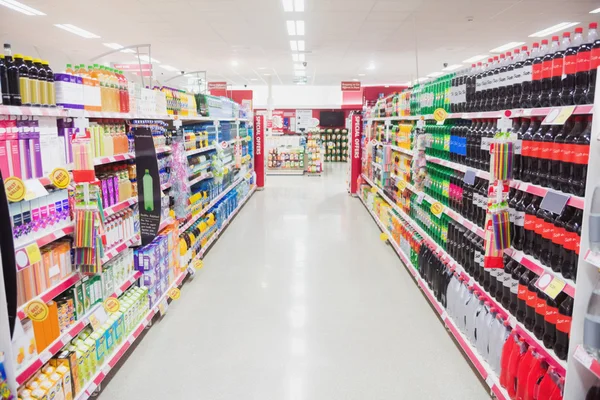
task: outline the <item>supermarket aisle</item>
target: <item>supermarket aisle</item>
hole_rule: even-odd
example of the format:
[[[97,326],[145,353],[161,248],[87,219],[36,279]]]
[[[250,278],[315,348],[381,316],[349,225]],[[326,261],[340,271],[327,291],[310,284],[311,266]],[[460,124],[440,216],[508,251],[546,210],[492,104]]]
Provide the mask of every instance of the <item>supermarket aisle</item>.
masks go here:
[[[100,396],[101,400],[165,399],[226,400],[306,400],[486,399],[486,392],[391,248],[380,242],[378,229],[358,199],[349,198],[344,189],[345,165],[333,164],[322,178],[296,177],[268,177],[268,188],[263,192],[257,192],[206,257],[204,269],[183,287],[181,299],[172,304],[166,317],[152,328]]]

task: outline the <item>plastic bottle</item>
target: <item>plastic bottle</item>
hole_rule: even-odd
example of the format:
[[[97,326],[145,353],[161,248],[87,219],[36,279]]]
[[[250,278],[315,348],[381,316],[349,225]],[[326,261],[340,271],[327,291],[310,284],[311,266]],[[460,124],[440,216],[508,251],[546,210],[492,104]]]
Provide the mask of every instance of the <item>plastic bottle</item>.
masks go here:
[[[521,108],[531,108],[533,77],[533,63],[539,56],[540,50],[538,42],[533,42],[532,49],[523,63],[521,90],[521,95],[519,102]],[[540,79],[541,69],[541,60],[539,66],[536,63],[536,79]]]
[[[560,106],[560,97],[562,89],[562,79],[564,68],[564,58],[566,50],[570,47],[570,33],[564,32],[561,42],[559,50],[554,53],[552,63],[551,84],[550,105],[555,106]]]
[[[56,106],[55,80],[53,72],[49,65],[49,61],[42,60],[42,65],[46,72],[46,82],[48,101],[48,106]]]
[[[522,93],[522,85],[525,77],[523,76],[524,70],[524,64],[528,57],[528,46],[522,46],[520,51],[514,58],[513,82],[512,97],[510,100],[510,104],[507,108],[520,108],[520,101]]]
[[[29,88],[30,90],[29,94],[30,104],[33,106],[41,106],[40,80],[39,79],[38,68],[33,63],[33,59],[27,55],[24,59],[26,65],[28,69],[29,81]]]
[[[565,52],[564,73],[564,78],[562,81],[562,88],[560,98],[560,104],[564,106],[573,104],[577,70],[577,55],[579,47],[583,44],[582,28],[575,28],[575,34],[571,43]],[[568,35],[568,32],[564,33]]]
[[[568,119],[554,139],[552,161],[552,166],[550,178],[550,186],[554,189],[561,190],[562,185],[561,178],[562,174],[568,172],[570,175],[570,169],[568,169],[563,165],[566,159],[565,157],[567,154],[566,138],[573,127],[573,119]]]
[[[544,107],[548,107],[551,105],[550,100],[552,88],[553,64],[555,57],[560,61],[562,59],[562,55],[555,56],[560,49],[559,36],[552,36],[550,47],[547,52],[542,61],[542,79],[541,86],[542,88],[539,100],[539,106]],[[561,67],[561,77],[562,75],[562,62],[556,68]]]
[[[38,71],[38,76],[40,95],[40,105],[43,107],[48,107],[49,105],[48,91],[47,78],[47,72],[41,63],[41,59],[36,58],[32,60]]]
[[[597,23],[595,22],[590,23],[585,42],[577,49],[577,66],[576,81],[574,95],[574,104],[586,104],[587,102],[586,93],[590,82],[591,56],[591,52],[594,42],[598,39],[597,28]]]
[[[585,149],[577,147],[577,142],[582,140],[585,144],[585,139],[579,138],[579,137],[583,132],[583,116],[575,116],[573,119],[574,123],[573,127],[565,138],[561,162],[560,174],[558,178],[560,184],[559,189],[566,193],[571,193],[571,187],[570,182],[575,160],[575,155],[577,151],[582,152],[582,150],[586,156],[585,150],[588,147],[585,145],[581,146]],[[585,159],[587,163],[587,157],[579,157]],[[580,167],[577,171],[581,171]]]
[[[516,317],[518,321],[524,323],[527,312],[528,288],[529,283],[531,279],[535,276],[531,271],[527,270],[519,277],[518,294],[518,300]]]
[[[0,104],[10,105],[10,97],[8,85],[7,70],[5,62],[4,55],[0,53],[0,88],[2,96],[0,100]]]
[[[6,105],[21,106],[20,84],[19,81],[19,68],[15,63],[12,56],[12,52],[10,44],[4,44],[4,62],[6,66],[7,82],[8,91],[10,98],[9,103],[5,103]]]
[[[597,358],[600,357],[600,281],[596,283],[596,284],[590,296],[588,303],[584,321],[583,344],[586,350],[592,354]]]
[[[527,388],[527,381],[530,374],[533,368],[535,362],[535,358],[533,348],[529,347],[520,360],[515,377],[516,383],[516,399],[525,399],[525,395]]]
[[[569,341],[573,309],[573,299],[568,295],[558,308],[558,311],[556,323],[556,340],[554,346],[554,350],[557,356],[566,361],[569,347]]]
[[[547,297],[543,291],[537,288],[536,289],[535,317],[534,325],[532,330],[534,334],[538,340],[542,340],[544,332],[545,324],[545,320],[547,301]]]
[[[536,107],[541,107],[542,81],[544,76],[543,69],[544,68],[543,61],[548,51],[548,42],[545,38],[541,43],[541,46],[533,61],[532,68],[532,73],[531,92],[527,106],[527,108]],[[547,64],[548,68],[550,68],[552,64]],[[535,42],[534,45],[535,48]]]
[[[498,109],[508,109],[512,107],[513,90],[514,86],[515,78],[515,67],[517,62],[520,57],[520,50],[515,48],[514,52],[514,56],[509,52],[507,52],[506,61],[506,69],[504,73],[505,78],[503,87],[500,88],[499,94],[499,98]]]
[[[572,161],[570,165],[569,188],[569,192],[577,196],[584,196],[587,177],[587,173],[592,125],[592,116],[588,115],[586,123],[586,126],[581,133],[572,140],[570,156]]]
[[[546,314],[544,318],[544,333],[542,339],[543,343],[546,348],[552,349],[556,341],[556,327],[558,316],[558,308],[566,298],[567,296],[564,292],[560,292],[555,299],[550,298],[552,297],[547,296],[546,303]]]
[[[535,284],[539,278],[535,275],[529,282],[527,286],[526,301],[526,309],[524,323],[525,326],[528,330],[533,332],[533,329],[535,325],[536,319],[537,293],[537,289]]]
[[[19,54],[14,54],[14,61],[19,73],[19,89],[21,96],[21,104],[24,106],[31,106],[30,93],[30,85],[28,68],[24,61],[23,55]]]
[[[565,224],[565,238],[563,246],[565,250],[565,258],[561,267],[561,273],[565,278],[575,280],[577,275],[578,253],[580,238],[581,225],[583,212],[581,209],[575,209],[572,218]]]
[[[588,104],[592,104],[594,101],[596,81],[597,69],[600,65],[600,38],[597,38],[592,46],[590,58],[590,64],[589,85],[586,91],[586,99]]]

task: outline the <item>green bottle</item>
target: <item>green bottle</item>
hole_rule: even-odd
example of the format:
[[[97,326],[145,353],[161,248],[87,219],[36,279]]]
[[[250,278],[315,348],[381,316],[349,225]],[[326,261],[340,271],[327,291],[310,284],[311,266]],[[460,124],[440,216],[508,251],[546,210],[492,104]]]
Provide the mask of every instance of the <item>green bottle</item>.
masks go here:
[[[143,177],[143,186],[144,208],[147,211],[154,211],[154,200],[153,183],[153,179],[150,175],[148,169],[145,169],[145,173]]]

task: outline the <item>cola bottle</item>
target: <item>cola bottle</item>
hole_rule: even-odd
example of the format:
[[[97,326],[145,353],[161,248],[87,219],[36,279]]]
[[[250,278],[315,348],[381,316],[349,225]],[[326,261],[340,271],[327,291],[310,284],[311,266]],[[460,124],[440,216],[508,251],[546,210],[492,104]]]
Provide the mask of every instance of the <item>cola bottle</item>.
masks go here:
[[[541,197],[534,196],[532,201],[527,207],[525,211],[525,220],[524,224],[525,238],[523,247],[523,251],[525,254],[532,255],[534,250],[534,246],[536,246],[536,237],[535,230],[537,222],[537,217],[536,215],[541,201]]]
[[[550,107],[550,98],[552,87],[552,77],[553,61],[555,53],[559,51],[560,45],[558,36],[552,36],[552,40],[549,48],[542,61],[542,71],[541,92],[539,100],[539,106],[544,107]]]
[[[469,72],[466,78],[466,99],[465,112],[469,112],[473,111],[473,104],[475,100],[476,83],[476,77],[477,65],[473,63]]]
[[[517,134],[517,139],[514,144],[513,167],[513,178],[517,180],[521,179],[522,161],[522,142],[524,133],[526,132],[529,126],[530,120],[528,119],[520,119],[520,128]]]
[[[540,143],[540,155],[538,162],[536,173],[537,177],[536,184],[546,187],[550,187],[551,172],[554,140],[555,136],[560,132],[561,126],[559,125],[552,125],[550,126],[546,125],[542,127],[544,132],[541,145]]]
[[[545,63],[543,62],[545,57],[548,52],[548,42],[545,38],[544,40],[542,40],[540,49],[538,54],[534,60],[532,66],[532,82],[530,100],[530,107],[541,107],[542,81],[544,76],[544,68],[549,68],[551,64]]]
[[[533,195],[525,192],[521,192],[522,194],[520,200],[516,205],[515,210],[515,214],[514,237],[512,241],[512,246],[516,249],[522,251],[524,247],[525,241],[525,227],[526,208],[533,200]]]
[[[546,303],[546,296],[543,291],[536,287],[536,295],[535,317],[535,321],[533,329],[534,334],[538,340],[542,340],[544,332],[545,325]]]
[[[592,123],[592,117],[590,114],[587,118],[587,124],[584,130],[579,135],[574,138],[572,146],[571,161],[572,159],[569,183],[570,188],[569,192],[579,196],[584,196],[587,177],[587,173],[589,153]]]
[[[512,97],[506,101],[511,104],[506,106],[508,108],[516,108],[520,107],[520,99],[522,94],[523,72],[523,67],[526,60],[528,56],[527,46],[523,46],[518,54],[515,49],[515,53],[517,53],[514,58],[513,71]]]
[[[560,106],[560,97],[562,89],[562,76],[564,68],[564,56],[566,51],[570,45],[570,33],[565,32],[561,41],[559,50],[554,53],[552,62],[551,85],[550,104],[553,106]]]
[[[482,131],[482,147],[481,152],[482,166],[481,170],[489,171],[490,167],[490,163],[491,153],[490,155],[491,144],[496,133],[497,132],[496,121],[495,119],[489,119],[486,125],[485,130]]]
[[[505,263],[504,272],[505,279],[504,280],[502,296],[501,303],[504,308],[508,309],[511,302],[511,288],[513,280],[512,276],[514,269],[518,267],[518,262],[510,257],[509,262]]]
[[[567,223],[572,217],[574,213],[574,208],[566,206],[559,217],[555,219],[553,233],[551,242],[550,259],[549,265],[554,272],[560,272],[562,266],[567,255],[564,246],[566,232],[565,227]]]
[[[596,39],[593,44],[590,56],[590,64],[589,85],[586,91],[586,99],[588,104],[594,104],[595,89],[596,83],[597,69],[600,65],[600,39]]]
[[[509,288],[511,274],[506,274],[506,268],[512,259],[510,256],[505,253],[503,256],[503,269],[496,269],[496,288],[495,292],[493,296],[496,300],[498,304],[501,304],[504,293],[505,284],[508,287],[508,296],[509,292],[510,286]]]
[[[507,84],[507,74],[508,66],[511,61],[511,53],[507,52],[506,54],[500,54],[500,64],[498,76],[498,87],[495,98],[492,103],[492,110],[499,110],[504,108]]]
[[[544,211],[541,215],[543,219],[543,223],[540,248],[539,258],[543,265],[550,266],[550,261],[552,246],[552,239],[554,232],[554,224],[556,215],[550,211],[541,209]]]
[[[484,108],[485,111],[493,111],[495,106],[497,102],[498,94],[500,73],[501,67],[501,60],[504,60],[504,55],[501,55],[501,59],[499,56],[494,56],[492,67],[492,70],[490,75],[491,81],[489,80],[491,86],[488,90],[488,94]]]
[[[533,63],[540,55],[540,50],[539,43],[535,42],[532,46],[532,49],[523,63],[522,73],[521,94],[519,101],[520,107],[525,108],[532,108],[533,75],[534,68]],[[535,66],[536,74],[536,79],[541,79],[541,61]]]
[[[566,138],[573,126],[573,119],[568,119],[560,131],[555,137],[553,147],[552,166],[550,178],[550,185],[553,189],[560,190],[561,188],[561,180],[560,182],[561,171],[564,169],[563,164],[563,160],[567,149],[565,143]]]
[[[537,289],[535,285],[539,277],[533,275],[528,284],[526,297],[526,310],[524,322],[525,327],[532,332],[535,324],[536,315],[537,295]]]
[[[558,308],[556,323],[556,339],[554,345],[554,353],[562,360],[566,360],[568,355],[570,332],[573,309],[573,298],[567,296]]]
[[[515,316],[517,315],[519,300],[519,282],[521,277],[523,273],[528,272],[526,268],[519,263],[518,262],[513,271],[511,277],[511,296],[509,305],[508,309],[511,314]]]
[[[514,239],[516,208],[517,203],[519,202],[523,192],[517,190],[516,188],[510,188],[509,193],[509,199],[508,204],[509,210],[509,229],[511,240],[515,240]]]
[[[579,48],[583,43],[582,28],[576,28],[574,37],[569,46],[565,51],[564,62],[564,78],[562,81],[562,88],[560,98],[560,104],[565,106],[574,104],[574,93],[576,80],[577,66],[577,53]],[[564,33],[568,35],[568,32]]]
[[[564,292],[560,292],[554,300],[549,296],[547,296],[546,307],[546,311],[544,327],[544,332],[542,340],[545,347],[549,349],[552,349],[556,341],[556,326],[558,314],[558,308],[567,296]]]
[[[542,126],[540,121],[540,124],[536,130],[532,134],[530,151],[530,155],[528,159],[529,165],[527,168],[528,172],[528,176],[530,180],[533,184],[539,184],[540,178],[540,172],[537,168],[540,161],[544,143],[543,141],[546,130],[548,130],[550,125]]]
[[[532,174],[532,170],[537,163],[535,157],[538,155],[533,153],[534,150],[537,153],[538,146],[534,148],[534,136],[540,128],[541,122],[538,118],[532,116],[527,132],[523,135],[522,154],[522,163],[521,180],[525,182],[531,182]]]
[[[536,211],[535,217],[534,234],[533,245],[531,248],[531,255],[535,258],[539,260],[541,256],[541,245],[543,240],[542,237],[544,225],[544,220],[545,212],[538,204],[538,208]]]
[[[565,238],[564,242],[565,254],[565,258],[561,267],[561,274],[567,279],[576,279],[578,257],[577,256],[577,248],[580,241],[580,236],[582,217],[583,213],[581,209],[576,209],[572,217],[565,225]]]
[[[573,118],[574,122],[573,127],[565,138],[565,143],[563,147],[564,151],[562,155],[560,173],[558,179],[560,184],[559,189],[566,193],[571,193],[571,185],[569,184],[574,163],[576,150],[580,150],[580,148],[576,147],[576,142],[581,139],[577,139],[583,132],[583,116],[576,116]]]
[[[480,111],[481,103],[483,95],[483,77],[485,74],[485,68],[480,61],[477,64],[477,69],[475,77],[475,97],[473,105],[473,111]]]
[[[598,39],[597,28],[597,22],[591,22],[589,25],[586,41],[577,49],[577,66],[576,81],[574,95],[574,104],[586,104],[587,100],[586,93],[589,85],[591,69],[591,53],[594,42]]]
[[[474,158],[475,154],[474,149],[476,140],[475,133],[478,123],[476,119],[469,127],[466,140],[467,145],[466,160],[466,165],[470,167],[474,167],[475,160]]]
[[[511,52],[507,52],[506,60],[506,64],[505,79],[504,89],[499,91],[499,100],[498,109],[502,110],[505,109],[510,109],[512,106],[513,91],[515,76],[515,72],[514,70],[517,62],[520,56],[520,50],[515,48],[514,52],[514,56],[511,56]]]
[[[483,229],[485,222],[487,212],[488,204],[488,193],[489,183],[486,179],[481,179],[481,185],[479,186],[480,208],[479,213],[479,217],[477,221],[477,225]]]
[[[518,321],[523,323],[527,314],[527,310],[528,288],[530,281],[535,275],[534,273],[526,269],[521,275],[519,279],[518,290],[518,301],[516,317]]]

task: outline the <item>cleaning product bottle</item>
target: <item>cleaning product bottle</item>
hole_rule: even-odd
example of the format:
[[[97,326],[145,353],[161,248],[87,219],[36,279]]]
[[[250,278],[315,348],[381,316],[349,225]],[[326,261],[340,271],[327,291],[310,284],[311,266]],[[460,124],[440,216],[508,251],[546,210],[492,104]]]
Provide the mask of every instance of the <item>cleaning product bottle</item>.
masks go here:
[[[145,169],[145,173],[143,179],[143,187],[144,209],[147,211],[154,211],[154,198],[153,183],[153,179],[150,174],[148,169]]]

